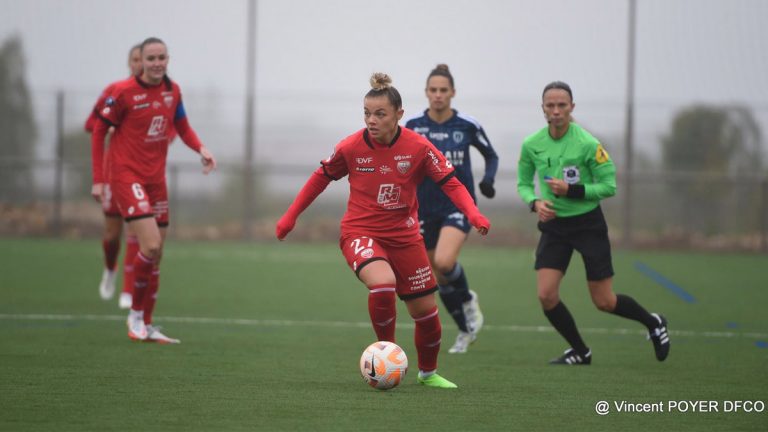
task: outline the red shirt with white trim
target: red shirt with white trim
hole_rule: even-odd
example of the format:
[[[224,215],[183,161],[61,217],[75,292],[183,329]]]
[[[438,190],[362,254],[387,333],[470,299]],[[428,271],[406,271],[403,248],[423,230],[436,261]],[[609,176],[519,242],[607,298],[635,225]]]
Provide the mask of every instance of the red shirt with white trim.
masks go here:
[[[111,181],[129,183],[157,183],[164,182],[168,145],[174,129],[174,124],[187,145],[198,152],[201,144],[187,122],[179,86],[166,76],[160,84],[150,85],[144,82],[137,76],[116,83],[98,108],[98,116],[105,124],[98,125],[92,140],[92,159],[94,183],[104,182],[104,173],[97,161],[103,157],[103,134],[99,133],[99,128],[115,127],[110,143],[110,169]]]
[[[396,135],[389,145],[378,144],[368,134],[367,128],[361,130],[338,143],[332,155],[322,162],[318,171],[335,181],[348,175],[350,190],[347,209],[341,223],[342,233],[361,233],[370,234],[397,241],[415,241],[419,240],[418,203],[416,195],[417,186],[426,175],[441,186],[454,175],[453,167],[429,140],[411,130],[399,127]]]

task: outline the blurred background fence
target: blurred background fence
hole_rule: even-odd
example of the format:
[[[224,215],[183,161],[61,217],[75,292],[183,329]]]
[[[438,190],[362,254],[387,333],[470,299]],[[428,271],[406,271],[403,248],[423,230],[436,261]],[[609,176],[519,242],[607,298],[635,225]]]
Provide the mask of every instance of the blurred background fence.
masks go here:
[[[309,175],[340,138],[362,126],[362,122],[336,127],[275,125],[258,128],[255,161],[249,168],[242,156],[241,97],[192,92],[184,96],[192,124],[221,161],[218,170],[209,177],[203,176],[196,155],[177,140],[170,148],[167,176],[171,211],[170,237],[182,239],[247,239],[271,241],[276,220]],[[675,139],[673,130],[666,137],[638,134],[638,168],[629,176],[623,172],[620,132],[597,128],[590,129],[607,144],[619,170],[619,192],[603,204],[616,245],[639,248],[684,248],[768,252],[768,179],[761,164],[761,152],[740,151],[747,157],[736,157],[707,169],[671,169],[662,159],[675,157],[662,142]],[[30,96],[35,109],[35,148],[25,156],[0,156],[0,236],[42,236],[97,237],[104,223],[99,205],[89,196],[91,181],[89,136],[83,132],[83,124],[98,91],[85,92],[35,92]],[[479,204],[493,221],[493,232],[484,242],[505,245],[531,245],[537,238],[535,219],[520,201],[516,191],[516,169],[519,138],[509,138],[518,132],[501,130],[499,135],[490,134],[503,160],[496,181],[498,193],[494,201],[479,197]],[[301,219],[293,236],[305,240],[336,240],[339,220],[345,209],[348,183],[344,180],[333,183]],[[481,156],[473,150],[474,168],[479,179],[483,165]],[[662,162],[653,162],[646,149],[660,148]],[[760,169],[746,169],[755,157]],[[630,201],[624,193],[629,182],[632,189]],[[615,110],[607,108],[604,116],[615,116]],[[600,111],[583,117],[600,119]],[[278,101],[263,104],[280,109]],[[758,131],[757,150],[763,144]],[[282,101],[283,106],[291,106],[291,99]]]

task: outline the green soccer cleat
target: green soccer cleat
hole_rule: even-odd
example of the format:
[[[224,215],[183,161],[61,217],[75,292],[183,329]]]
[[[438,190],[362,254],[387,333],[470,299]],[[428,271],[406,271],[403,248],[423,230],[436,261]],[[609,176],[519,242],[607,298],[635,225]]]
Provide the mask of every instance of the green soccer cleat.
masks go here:
[[[420,377],[422,376],[417,376],[417,383],[430,387],[441,388],[446,388],[453,389],[458,388],[458,386],[437,374],[435,373],[425,378]]]

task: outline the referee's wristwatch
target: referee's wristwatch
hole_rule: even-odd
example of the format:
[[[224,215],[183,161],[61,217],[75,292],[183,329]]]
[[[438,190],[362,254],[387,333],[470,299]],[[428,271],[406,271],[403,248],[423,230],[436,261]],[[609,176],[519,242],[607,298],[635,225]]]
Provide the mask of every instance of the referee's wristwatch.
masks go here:
[[[538,199],[534,199],[529,205],[530,211],[532,212],[536,212],[535,204]]]

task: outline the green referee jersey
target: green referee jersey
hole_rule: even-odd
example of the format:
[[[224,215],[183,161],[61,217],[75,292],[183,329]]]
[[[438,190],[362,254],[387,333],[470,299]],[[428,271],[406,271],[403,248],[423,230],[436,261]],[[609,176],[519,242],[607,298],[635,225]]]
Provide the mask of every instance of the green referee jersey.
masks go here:
[[[543,199],[551,202],[558,218],[583,214],[597,207],[601,199],[613,196],[616,191],[616,178],[615,167],[608,154],[596,138],[576,123],[570,123],[567,133],[559,139],[554,139],[550,136],[548,126],[524,139],[518,165],[518,191],[523,201],[529,205],[536,199]],[[583,196],[571,198],[563,196],[556,197],[545,182],[544,176],[562,179],[570,185],[583,185]],[[533,181],[538,172],[540,197],[536,195]]]

